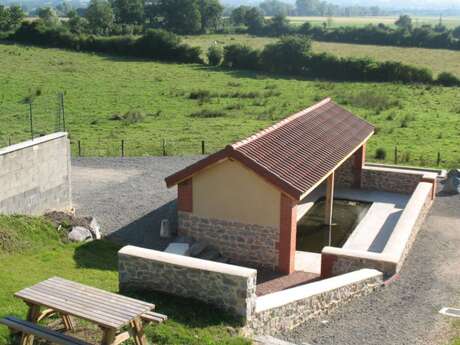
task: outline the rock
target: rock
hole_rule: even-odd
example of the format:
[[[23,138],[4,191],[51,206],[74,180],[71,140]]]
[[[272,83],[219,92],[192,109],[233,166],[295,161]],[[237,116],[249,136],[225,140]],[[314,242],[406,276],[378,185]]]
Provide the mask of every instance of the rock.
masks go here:
[[[447,178],[444,183],[444,186],[442,192],[448,194],[460,194],[460,170],[456,169],[449,171]]]
[[[190,256],[194,257],[198,257],[207,247],[207,244],[203,242],[196,242],[190,246]]]
[[[102,236],[101,235],[100,226],[96,219],[93,216],[89,225],[89,229],[91,232],[93,236],[93,239],[99,240]]]
[[[164,219],[161,221],[160,236],[162,238],[170,238],[172,234],[171,235],[171,231],[169,221],[168,219]]]
[[[180,236],[175,239],[176,244],[177,243],[186,243],[190,245],[191,245],[195,242],[193,238],[189,236]]]
[[[73,242],[83,242],[94,239],[90,230],[84,227],[78,226],[74,226],[76,227],[73,227],[71,232],[68,235],[68,239]]]
[[[165,252],[178,255],[188,256],[189,254],[190,245],[187,243],[181,243],[173,242],[175,243],[170,243],[164,252]]]

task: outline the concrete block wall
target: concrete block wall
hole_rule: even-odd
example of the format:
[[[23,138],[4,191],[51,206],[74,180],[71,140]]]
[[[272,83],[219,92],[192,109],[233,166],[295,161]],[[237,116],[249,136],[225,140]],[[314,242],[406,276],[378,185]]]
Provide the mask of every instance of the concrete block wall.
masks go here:
[[[255,308],[255,295],[257,270],[252,269],[168,253],[132,246],[126,246],[118,252],[119,270],[119,282],[121,291],[128,289],[143,291],[160,291],[179,296],[197,299],[231,312],[246,320],[251,318]]]
[[[0,149],[0,214],[19,214],[38,215],[50,210],[64,210],[72,207],[71,196],[71,176],[70,145],[66,133],[56,133]]]

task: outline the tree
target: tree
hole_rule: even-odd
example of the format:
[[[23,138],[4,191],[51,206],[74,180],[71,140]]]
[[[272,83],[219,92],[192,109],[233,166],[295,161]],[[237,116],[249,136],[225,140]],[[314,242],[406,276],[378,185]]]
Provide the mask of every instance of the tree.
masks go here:
[[[41,21],[45,24],[49,26],[54,26],[58,24],[59,23],[59,19],[55,10],[49,7],[45,7],[47,8],[40,8],[38,11],[38,16]]]
[[[251,33],[255,34],[260,33],[263,29],[265,24],[265,20],[263,15],[259,9],[255,7],[251,7],[246,13],[245,20],[244,24],[248,27],[248,31]]]
[[[275,43],[267,45],[264,49],[261,56],[263,66],[266,70],[275,72],[300,73],[305,65],[308,57],[311,53],[311,41],[308,37],[302,36],[285,36]]]
[[[223,48],[217,45],[212,45],[214,46],[209,47],[207,54],[209,64],[213,66],[217,66],[221,64],[223,57]]]
[[[86,32],[88,29],[88,21],[84,18],[78,15],[78,13],[74,10],[72,10],[68,12],[68,20],[66,23],[69,28],[70,31],[74,33],[79,34]]]
[[[456,27],[455,29],[453,29],[452,33],[455,38],[460,39],[460,26]]]
[[[293,11],[293,6],[287,3],[277,0],[266,0],[259,4],[259,6],[264,13],[264,14],[268,16],[272,16],[281,15],[286,16],[292,13]]]
[[[397,21],[396,20],[395,25],[401,29],[409,31],[412,29],[412,20],[410,16],[406,15],[401,15]]]
[[[246,16],[248,12],[251,8],[250,6],[240,6],[235,9],[232,12],[230,17],[232,22],[236,25],[244,25],[246,22]]]
[[[212,29],[216,30],[219,22],[221,19],[223,11],[223,6],[219,2],[219,0],[200,0],[200,4],[201,26],[201,30],[204,32],[208,30],[208,29]]]
[[[280,36],[288,34],[292,31],[292,29],[286,16],[282,15],[277,15],[275,16],[269,20],[268,24],[265,30],[268,34],[268,35],[275,36]]]
[[[91,31],[98,34],[103,34],[107,33],[111,28],[113,24],[114,18],[113,10],[109,3],[105,0],[91,0],[89,5],[86,11],[85,16],[89,24]]]
[[[25,15],[21,8],[18,6],[12,6],[8,8],[0,5],[0,31],[8,31],[16,29],[20,24]]]
[[[194,34],[199,33],[202,29],[202,20],[200,10],[200,5],[198,0],[160,0],[158,4],[158,10],[157,14],[163,18],[163,24],[165,28],[179,34]]]
[[[319,8],[320,8],[321,4],[322,3],[318,0],[296,0],[296,5],[297,13],[298,15],[309,16],[316,16],[321,15]]]
[[[144,0],[112,0],[112,5],[116,21],[119,23],[128,24],[140,24],[144,23]]]

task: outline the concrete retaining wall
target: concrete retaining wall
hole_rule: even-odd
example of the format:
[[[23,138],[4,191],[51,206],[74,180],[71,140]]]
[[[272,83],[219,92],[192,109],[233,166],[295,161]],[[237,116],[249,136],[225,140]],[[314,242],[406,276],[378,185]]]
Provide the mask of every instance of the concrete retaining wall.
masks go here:
[[[199,217],[187,212],[178,211],[178,231],[180,235],[185,235],[190,236],[196,240],[205,242],[210,245],[214,246],[223,256],[243,265],[273,269],[277,269],[279,252],[277,245],[280,236],[278,228],[253,224],[253,225],[230,221]]]
[[[71,173],[69,140],[66,133],[56,133],[0,149],[0,213],[7,214],[27,214],[36,215],[41,214],[48,210],[61,209],[68,209],[72,207],[71,200]]]
[[[255,309],[256,270],[194,258],[172,254],[127,245],[118,252],[119,268],[119,278],[120,290],[129,289],[151,291],[160,291],[179,296],[193,298],[209,303],[240,316],[245,319],[250,319]]]
[[[322,261],[321,274],[323,278],[346,273],[362,268],[373,268],[384,272],[387,276],[391,276],[399,271],[413,244],[420,228],[432,203],[432,191],[435,184],[428,182],[421,182],[418,185],[405,208],[388,241],[382,253],[374,253],[366,251],[351,250],[347,249],[330,247],[325,247],[322,252]]]
[[[383,285],[383,277],[382,273],[375,270],[367,269],[363,269],[358,271],[332,278],[285,290],[257,298],[256,307],[256,312],[247,327],[254,333],[258,335],[279,333],[294,328],[310,319],[315,318],[328,313],[343,304],[348,302],[354,298],[368,294]]]

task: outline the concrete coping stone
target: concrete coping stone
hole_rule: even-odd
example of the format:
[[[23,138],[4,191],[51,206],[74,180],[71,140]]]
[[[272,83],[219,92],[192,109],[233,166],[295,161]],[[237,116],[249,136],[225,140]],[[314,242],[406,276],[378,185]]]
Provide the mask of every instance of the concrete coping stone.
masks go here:
[[[383,252],[391,255],[395,257],[396,261],[399,261],[404,252],[407,243],[412,233],[412,231],[419,217],[420,211],[421,213],[428,197],[430,196],[433,185],[428,182],[420,182],[411,197],[395,227],[395,228],[386,245]]]
[[[135,257],[153,261],[165,263],[166,264],[180,266],[200,270],[248,278],[256,276],[257,270],[239,266],[227,264],[206,260],[158,251],[129,245],[122,248],[118,253],[118,255]]]
[[[360,250],[354,250],[341,248],[331,247],[324,247],[322,251],[323,256],[325,254],[354,258],[367,260],[374,261],[384,262],[392,264],[397,264],[398,262],[395,257],[386,253],[377,253],[368,251]]]
[[[445,177],[447,173],[448,172],[444,169],[423,168],[419,167],[403,166],[397,165],[385,164],[366,162],[365,164],[365,168],[381,168],[391,170],[395,170],[399,171],[402,170],[410,172],[411,171],[416,173],[425,174],[433,174],[433,176],[440,177]]]
[[[380,271],[373,269],[363,269],[352,272],[327,279],[284,290],[256,298],[256,313],[262,312],[268,310],[279,307],[301,300],[305,299],[341,288],[349,285],[358,283],[373,278],[379,278],[383,279],[383,275]]]
[[[20,150],[35,146],[46,142],[58,139],[63,137],[67,137],[68,134],[65,132],[59,132],[47,135],[30,140],[19,143],[0,149],[0,155],[8,154],[9,153]]]

